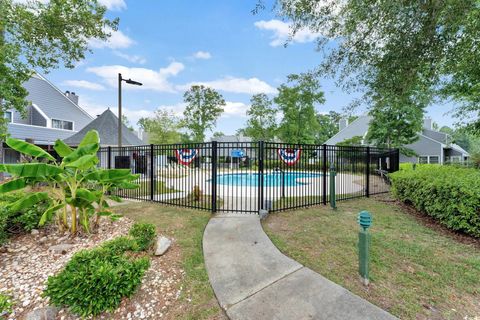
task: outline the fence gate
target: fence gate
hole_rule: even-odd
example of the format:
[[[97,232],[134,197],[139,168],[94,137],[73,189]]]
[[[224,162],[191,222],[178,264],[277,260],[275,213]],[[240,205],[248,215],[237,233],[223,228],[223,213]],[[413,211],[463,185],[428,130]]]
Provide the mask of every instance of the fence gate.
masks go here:
[[[257,213],[261,209],[277,211],[328,203],[330,179],[334,177],[336,184],[335,192],[337,201],[387,192],[389,188],[387,174],[399,169],[399,149],[388,149],[365,147],[275,143],[267,142],[212,142],[208,143],[174,144],[116,147],[106,147],[99,150],[99,166],[106,168],[129,168],[134,173],[139,174],[138,189],[113,191],[118,195],[125,198],[158,202],[173,205],[220,212]],[[333,168],[335,175],[330,172]]]

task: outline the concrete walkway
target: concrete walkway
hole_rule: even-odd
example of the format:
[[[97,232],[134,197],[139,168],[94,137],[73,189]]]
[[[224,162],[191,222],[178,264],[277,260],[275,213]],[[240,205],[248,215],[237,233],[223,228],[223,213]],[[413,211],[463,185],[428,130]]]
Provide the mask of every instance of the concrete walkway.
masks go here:
[[[229,215],[219,215],[211,219],[204,232],[203,243],[204,256],[210,281],[220,305],[231,319],[343,319],[397,319],[388,313],[282,254],[273,244],[264,232],[257,215],[227,214]]]

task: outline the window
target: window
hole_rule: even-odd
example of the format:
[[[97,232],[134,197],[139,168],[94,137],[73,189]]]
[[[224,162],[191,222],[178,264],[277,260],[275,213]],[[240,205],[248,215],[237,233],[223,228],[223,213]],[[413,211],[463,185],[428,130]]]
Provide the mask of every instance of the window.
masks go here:
[[[52,119],[52,128],[68,130],[73,130],[73,122],[64,120]]]
[[[11,111],[5,111],[4,114],[4,118],[7,119],[7,122],[11,122],[10,123],[14,121],[12,121],[13,119],[13,115]]]
[[[438,164],[439,162],[439,157],[437,156],[429,156],[429,163],[432,164]]]
[[[424,164],[428,163],[428,157],[426,156],[420,156],[418,159],[418,163],[420,164]]]

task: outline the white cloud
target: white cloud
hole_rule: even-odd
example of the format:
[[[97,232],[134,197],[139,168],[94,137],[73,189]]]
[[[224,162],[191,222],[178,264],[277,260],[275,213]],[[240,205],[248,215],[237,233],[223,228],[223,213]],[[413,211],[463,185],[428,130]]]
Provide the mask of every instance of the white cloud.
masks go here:
[[[124,0],[99,0],[99,3],[107,7],[108,8],[106,9],[119,11],[123,9],[126,9],[126,4]]]
[[[213,56],[208,52],[204,51],[197,51],[197,52],[193,54],[193,57],[197,59],[209,59]]]
[[[226,101],[226,105],[224,107],[224,112],[223,117],[246,117],[246,112],[250,107],[250,106],[244,103],[240,102],[236,102]]]
[[[96,83],[84,80],[67,80],[63,82],[63,85],[73,87],[81,88],[91,90],[99,91],[101,90],[105,90],[105,88],[103,85]]]
[[[254,24],[258,29],[263,30],[271,31],[274,33],[271,37],[272,41],[270,43],[271,46],[280,46],[284,44],[289,40],[293,42],[302,43],[311,42],[320,36],[320,33],[313,32],[306,28],[298,30],[295,34],[293,38],[291,38],[291,23],[284,22],[276,19],[273,19],[268,21],[263,20],[255,22]]]
[[[144,84],[142,86],[124,85],[123,89],[144,89],[165,92],[175,92],[175,89],[171,83],[169,83],[168,78],[176,75],[184,69],[184,64],[177,62],[172,62],[167,67],[159,69],[158,71],[144,68],[131,68],[119,65],[114,65],[94,67],[87,68],[87,72],[93,73],[102,78],[103,78],[104,82],[110,86],[116,88],[118,79],[118,73],[121,73],[124,78],[130,78]]]
[[[117,49],[128,48],[136,42],[127,36],[120,30],[114,31],[109,27],[105,27],[105,31],[111,34],[110,38],[106,42],[98,39],[89,39],[89,45],[93,48],[104,48]]]
[[[144,57],[137,55],[129,55],[115,50],[115,51],[112,52],[119,57],[120,57],[128,61],[133,63],[144,64],[146,63],[146,59]]]
[[[227,92],[238,93],[242,93],[253,94],[262,93],[271,94],[276,92],[276,89],[271,86],[267,83],[257,78],[248,78],[250,79],[243,78],[225,77],[225,78],[217,80],[202,82],[193,82],[183,85],[177,86],[178,89],[183,90],[187,90],[193,85],[203,85],[218,90]]]

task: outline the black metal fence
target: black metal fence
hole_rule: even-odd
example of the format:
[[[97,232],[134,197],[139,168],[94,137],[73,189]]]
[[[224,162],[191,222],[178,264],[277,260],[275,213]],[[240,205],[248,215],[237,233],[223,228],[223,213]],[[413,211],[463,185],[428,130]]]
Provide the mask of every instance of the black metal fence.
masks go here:
[[[275,143],[267,142],[212,142],[207,143],[155,145],[116,147],[106,147],[99,150],[100,166],[104,168],[128,168],[139,175],[137,182],[141,187],[131,190],[117,190],[116,194],[125,198],[151,201],[218,212],[233,212],[256,213],[261,209],[276,211],[329,203],[330,179],[335,178],[335,193],[337,201],[360,197],[364,197],[389,191],[388,173],[397,171],[399,167],[399,149],[388,149],[365,147]]]

